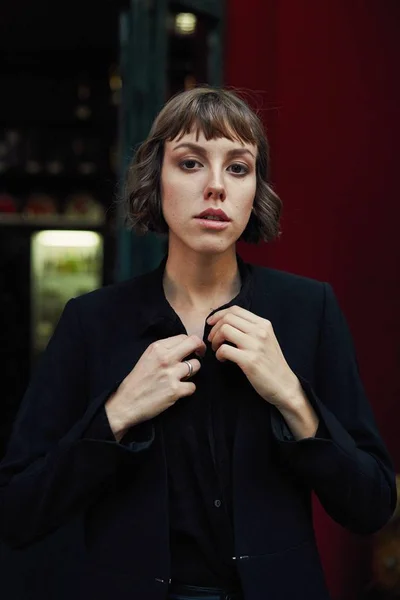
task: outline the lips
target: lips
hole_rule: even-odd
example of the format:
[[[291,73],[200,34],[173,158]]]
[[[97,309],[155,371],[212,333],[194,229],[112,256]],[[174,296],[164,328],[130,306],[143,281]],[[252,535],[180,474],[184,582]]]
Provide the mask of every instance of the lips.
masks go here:
[[[219,221],[226,221],[226,222],[231,220],[222,209],[208,209],[197,215],[196,219],[197,218],[204,218],[208,216],[217,217]]]

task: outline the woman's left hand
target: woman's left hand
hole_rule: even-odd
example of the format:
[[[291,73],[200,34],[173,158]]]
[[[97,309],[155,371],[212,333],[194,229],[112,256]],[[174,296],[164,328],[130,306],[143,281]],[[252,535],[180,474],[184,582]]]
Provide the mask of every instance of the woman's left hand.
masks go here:
[[[291,399],[299,395],[300,382],[287,363],[275,335],[271,322],[252,313],[238,306],[233,306],[217,312],[208,319],[207,323],[213,326],[208,337],[219,361],[229,360],[237,364],[244,373],[257,393],[264,399],[278,408],[290,408]],[[236,348],[224,343],[226,341],[236,344]]]

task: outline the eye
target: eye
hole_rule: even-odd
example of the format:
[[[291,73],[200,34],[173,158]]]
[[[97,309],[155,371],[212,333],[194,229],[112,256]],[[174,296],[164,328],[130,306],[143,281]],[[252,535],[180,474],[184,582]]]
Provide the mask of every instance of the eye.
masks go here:
[[[249,172],[249,168],[245,165],[240,163],[234,163],[228,167],[234,175],[242,176],[247,174]]]
[[[192,170],[196,168],[197,166],[201,166],[201,163],[193,159],[187,159],[183,161],[182,161],[179,166],[185,170]]]

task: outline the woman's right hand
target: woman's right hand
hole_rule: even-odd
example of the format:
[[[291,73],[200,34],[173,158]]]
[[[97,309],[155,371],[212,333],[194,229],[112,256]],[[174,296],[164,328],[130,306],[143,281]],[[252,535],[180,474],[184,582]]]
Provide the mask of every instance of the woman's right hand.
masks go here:
[[[105,407],[111,428],[118,442],[123,437],[129,428],[139,423],[153,418],[170,407],[180,398],[192,395],[197,388],[192,381],[181,381],[188,375],[188,366],[181,361],[194,352],[202,356],[206,350],[206,345],[198,336],[181,334],[166,339],[158,340],[150,345],[142,355],[136,365],[106,402]],[[193,375],[201,369],[200,361],[196,359],[190,359],[193,369]]]

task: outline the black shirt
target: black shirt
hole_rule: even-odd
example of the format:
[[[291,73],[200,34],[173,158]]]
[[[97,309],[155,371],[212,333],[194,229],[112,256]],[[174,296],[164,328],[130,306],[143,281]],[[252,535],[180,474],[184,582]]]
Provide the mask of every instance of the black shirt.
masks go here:
[[[171,581],[196,585],[232,588],[239,586],[234,561],[233,518],[231,472],[231,457],[236,424],[236,397],[240,392],[236,384],[231,363],[218,361],[207,339],[212,327],[205,322],[204,338],[207,348],[205,356],[200,359],[202,369],[191,379],[196,385],[196,392],[191,396],[179,399],[175,404],[161,415],[166,450],[169,486],[171,566]],[[167,256],[154,273],[152,304],[151,314],[156,318],[150,319],[149,326],[158,339],[186,333],[183,323],[165,298],[162,282]],[[241,290],[235,298],[212,312],[235,305],[251,310],[252,284],[252,269],[237,254],[237,260],[241,278]],[[186,358],[200,358],[193,354]]]

